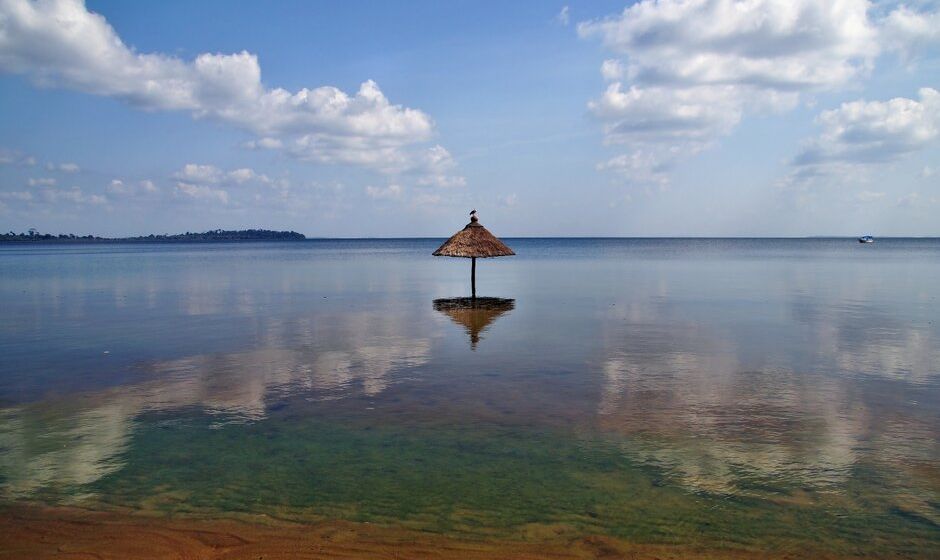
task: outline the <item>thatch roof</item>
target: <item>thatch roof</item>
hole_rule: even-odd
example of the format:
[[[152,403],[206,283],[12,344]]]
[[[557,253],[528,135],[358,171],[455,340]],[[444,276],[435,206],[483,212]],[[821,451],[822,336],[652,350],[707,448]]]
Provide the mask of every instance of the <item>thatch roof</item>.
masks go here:
[[[441,245],[432,255],[437,256],[442,256],[472,258],[470,257],[484,258],[516,255],[513,251],[478,222],[477,217],[471,213],[471,222]]]
[[[486,297],[480,298],[457,298],[437,299],[433,301],[434,309],[444,314],[456,323],[464,327],[471,340],[471,346],[474,350],[480,339],[480,334],[498,317],[514,309],[515,300],[509,299]]]

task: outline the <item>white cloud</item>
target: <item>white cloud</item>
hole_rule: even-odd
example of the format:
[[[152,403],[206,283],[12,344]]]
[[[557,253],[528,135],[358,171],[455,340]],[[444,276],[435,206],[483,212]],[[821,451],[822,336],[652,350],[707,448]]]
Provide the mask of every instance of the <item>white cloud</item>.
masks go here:
[[[233,187],[243,185],[263,185],[273,189],[283,198],[289,195],[289,181],[285,179],[274,180],[266,175],[246,167],[227,171],[210,164],[189,163],[171,176],[177,180],[174,192],[177,197],[220,202],[227,205],[231,201],[230,192],[222,187]],[[144,181],[140,183],[142,192],[152,193],[158,191],[157,187],[150,181]]]
[[[616,59],[607,59],[602,63],[601,70],[601,74],[606,81],[614,81],[622,79],[625,73],[622,62]]]
[[[706,144],[715,136],[728,131],[740,121],[742,111],[732,86],[710,86],[682,89],[655,87],[632,87],[625,92],[620,82],[612,83],[600,98],[588,104],[591,112],[605,122],[606,141],[610,143],[657,144],[665,140],[671,141],[682,140],[697,144]]]
[[[14,191],[0,192],[0,199],[12,200],[21,202],[55,204],[68,203],[83,205],[103,205],[109,202],[105,195],[85,193],[80,186],[74,186],[70,188],[58,188],[58,180],[50,177],[42,177],[40,178],[28,178],[27,183],[31,189],[30,191]],[[108,192],[118,194],[121,181],[115,180],[106,188]],[[35,165],[35,160],[18,154],[14,162],[21,165],[23,161],[30,160],[34,161],[30,165]]]
[[[45,168],[50,171],[59,171],[65,173],[76,173],[80,171],[80,168],[77,164],[68,162],[59,164],[51,163],[45,163]]]
[[[185,165],[182,169],[175,174],[174,177],[183,181],[205,183],[216,183],[220,181],[223,176],[222,170],[212,165],[203,165],[191,163]]]
[[[171,176],[184,183],[209,185],[224,184],[228,185],[249,183],[250,182],[269,185],[275,183],[271,178],[250,168],[239,168],[227,171],[210,164],[203,164],[189,163]]]
[[[391,104],[374,81],[364,81],[354,96],[329,86],[291,91],[263,86],[257,56],[246,51],[232,54],[201,54],[191,61],[160,53],[141,54],[127,47],[103,16],[88,11],[81,0],[52,0],[35,3],[24,0],[6,0],[0,4],[0,70],[29,76],[37,85],[69,88],[92,94],[113,97],[143,109],[187,111],[198,119],[214,119],[244,129],[258,136],[252,147],[279,149],[304,160],[359,165],[386,171],[407,167],[414,154],[409,150],[414,144],[428,140],[433,132],[433,121],[422,111]]]
[[[34,198],[32,193],[28,191],[9,191],[5,192],[0,192],[0,198],[11,200],[22,201],[26,202],[30,201]]]
[[[123,181],[118,179],[113,179],[110,183],[106,188],[107,192],[111,194],[123,195],[128,193],[128,187]]]
[[[565,5],[556,16],[555,19],[560,25],[566,26],[570,24],[570,19],[569,6]]]
[[[399,199],[402,193],[402,187],[399,185],[393,184],[383,188],[370,186],[366,186],[366,194],[373,199]]]
[[[0,148],[0,164],[5,165],[12,165],[33,166],[36,164],[36,160],[33,156],[28,156],[16,150],[11,150],[4,148]]]
[[[216,201],[227,205],[229,201],[229,193],[223,189],[214,188],[204,185],[195,185],[183,182],[177,183],[175,191],[177,195],[191,199],[212,201]]]
[[[108,199],[104,195],[91,194],[87,194],[78,187],[73,187],[69,190],[49,189],[45,189],[42,193],[44,200],[50,203],[69,202],[76,204],[102,205],[107,203]]]
[[[668,171],[679,158],[697,153],[709,146],[716,137],[728,133],[741,120],[743,109],[733,86],[707,86],[677,89],[665,87],[632,87],[625,92],[620,82],[611,83],[600,98],[589,103],[589,110],[604,124],[605,144],[627,146],[627,153],[616,156],[597,167],[602,170],[613,170],[633,183],[662,184],[668,182]]]
[[[450,153],[443,146],[437,145],[425,151],[417,161],[414,168],[410,170],[418,175],[417,184],[423,186],[430,186],[446,188],[462,187],[466,185],[466,179],[462,176],[453,174],[452,170],[456,167],[456,163]]]
[[[940,12],[928,13],[918,12],[906,6],[902,5],[887,15],[883,23],[883,41],[888,47],[900,52],[905,59],[912,58],[931,44],[940,42]]]
[[[257,173],[253,170],[249,168],[240,168],[229,172],[227,175],[228,178],[236,183],[240,184],[251,181],[255,181],[266,184],[271,183],[271,179],[266,175]]]
[[[140,196],[143,195],[148,196],[160,192],[157,187],[151,180],[142,180],[135,183],[126,182],[120,179],[114,179],[107,185],[105,189],[108,194],[118,197]]]
[[[247,142],[245,146],[250,149],[281,149],[284,143],[280,140],[275,138],[266,137],[253,141]]]
[[[501,195],[497,197],[497,201],[499,205],[507,207],[511,207],[515,206],[518,200],[518,197],[516,193],[512,193],[507,195]]]
[[[579,33],[584,37],[599,37],[608,48],[628,57],[628,73],[632,79],[645,83],[696,85],[746,85],[761,89],[801,90],[808,88],[825,89],[844,84],[867,69],[877,52],[877,32],[867,17],[868,3],[864,0],[754,0],[747,2],[728,0],[644,0],[625,9],[620,16],[579,24]]]
[[[794,159],[793,164],[800,171],[808,170],[813,174],[822,175],[833,169],[841,169],[846,166],[875,164],[896,161],[906,155],[924,148],[940,136],[940,92],[931,88],[922,88],[919,92],[919,100],[898,97],[887,101],[866,101],[862,100],[844,103],[837,109],[822,112],[816,120],[822,131],[818,137],[811,139]]]
[[[619,155],[597,165],[598,170],[607,170],[612,171],[636,183],[664,186],[668,183],[668,173],[678,153],[669,154],[667,149],[659,149],[655,152],[639,149],[626,154]]]
[[[255,172],[249,168],[242,168],[231,171],[228,175],[236,182],[240,183],[248,181],[255,177]]]
[[[903,7],[876,21],[870,16],[871,4],[865,0],[748,0],[642,0],[612,17],[579,23],[579,36],[597,39],[619,58],[605,60],[600,70],[605,80],[612,82],[601,96],[589,104],[590,112],[603,123],[606,144],[623,144],[628,152],[598,167],[617,171],[635,182],[662,181],[669,176],[654,169],[664,169],[680,158],[694,154],[731,132],[748,113],[787,110],[797,105],[804,94],[842,89],[869,75],[881,50],[879,39],[891,35],[895,49],[936,32],[929,15],[908,13]]]

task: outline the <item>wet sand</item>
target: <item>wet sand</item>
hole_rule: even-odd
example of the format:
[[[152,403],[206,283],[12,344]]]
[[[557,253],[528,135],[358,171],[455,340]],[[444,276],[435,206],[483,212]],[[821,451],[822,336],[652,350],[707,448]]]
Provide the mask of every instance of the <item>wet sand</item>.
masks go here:
[[[638,560],[800,558],[805,554],[772,554],[757,552],[702,550],[667,546],[637,545],[606,537],[551,538],[550,531],[530,542],[461,540],[440,535],[351,522],[333,521],[305,525],[276,522],[267,523],[226,520],[169,519],[108,512],[93,512],[77,509],[24,506],[0,510],[0,559],[68,558],[73,559],[240,559],[265,560],[294,558],[309,559],[319,558],[526,559],[547,558],[558,559],[625,558]],[[813,553],[813,558],[836,558]]]

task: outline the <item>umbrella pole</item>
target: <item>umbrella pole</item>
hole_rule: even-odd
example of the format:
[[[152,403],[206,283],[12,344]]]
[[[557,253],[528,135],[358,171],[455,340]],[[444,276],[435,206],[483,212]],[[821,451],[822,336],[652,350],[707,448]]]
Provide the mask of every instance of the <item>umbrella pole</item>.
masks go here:
[[[476,257],[472,257],[471,272],[471,281],[472,295],[472,299],[476,298],[475,276],[476,262]]]

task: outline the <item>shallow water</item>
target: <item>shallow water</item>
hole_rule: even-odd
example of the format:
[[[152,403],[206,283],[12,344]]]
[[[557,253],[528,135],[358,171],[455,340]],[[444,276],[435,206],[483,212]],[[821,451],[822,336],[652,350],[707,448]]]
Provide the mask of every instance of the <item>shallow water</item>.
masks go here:
[[[844,239],[730,240],[508,239],[518,257],[478,261],[478,293],[503,299],[486,306],[466,306],[469,262],[429,256],[440,240],[313,241],[281,244],[0,246],[0,502],[36,502],[217,516],[243,512],[300,520],[331,518],[369,521],[477,538],[526,538],[603,533],[640,542],[762,550],[934,556],[940,549],[940,240],[885,239],[868,246]]]

